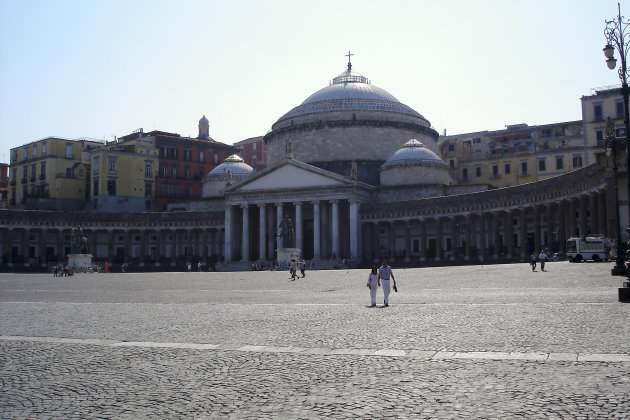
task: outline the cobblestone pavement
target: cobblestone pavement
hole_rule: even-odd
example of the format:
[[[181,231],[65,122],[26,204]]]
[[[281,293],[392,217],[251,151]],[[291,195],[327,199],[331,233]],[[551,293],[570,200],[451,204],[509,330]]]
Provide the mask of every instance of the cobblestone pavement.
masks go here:
[[[526,264],[412,269],[394,270],[400,292],[392,294],[389,308],[369,308],[369,291],[365,286],[367,270],[309,271],[306,278],[292,281],[285,272],[85,274],[67,278],[38,275],[0,274],[0,418],[332,418],[630,418],[630,305],[617,303],[617,289],[622,279],[610,276],[611,263],[573,264],[549,263],[547,272],[532,272]]]

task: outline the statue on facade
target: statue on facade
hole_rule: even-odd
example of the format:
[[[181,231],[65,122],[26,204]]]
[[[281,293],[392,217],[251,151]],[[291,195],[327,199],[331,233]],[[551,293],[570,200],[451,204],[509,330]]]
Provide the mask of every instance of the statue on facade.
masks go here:
[[[293,248],[295,240],[295,232],[292,221],[286,214],[281,221],[279,227],[279,231],[278,235],[283,239],[283,247],[288,248]]]
[[[71,254],[89,254],[89,249],[87,239],[84,235],[81,226],[78,226],[76,229],[72,227],[70,242],[71,240]]]
[[[351,164],[351,169],[350,178],[354,180],[357,180],[358,178],[358,173],[357,175],[358,169],[356,160],[353,160]]]
[[[233,183],[233,179],[231,171],[228,170],[227,173],[227,185],[231,185]]]
[[[287,139],[285,142],[285,154],[287,158],[291,158],[293,157],[292,150],[292,143],[290,139]]]

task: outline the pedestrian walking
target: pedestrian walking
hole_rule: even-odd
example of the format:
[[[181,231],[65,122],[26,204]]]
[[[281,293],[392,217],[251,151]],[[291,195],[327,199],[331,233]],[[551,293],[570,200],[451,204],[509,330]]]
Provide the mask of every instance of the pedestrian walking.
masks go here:
[[[198,268],[198,272],[201,272],[202,270],[202,266],[201,261],[198,261],[197,268]]]
[[[298,278],[297,271],[297,262],[296,260],[292,260],[291,263],[290,274],[291,272],[291,279],[294,280],[297,278]]]
[[[533,272],[536,271],[536,257],[535,253],[532,253],[530,263],[531,267]]]
[[[305,273],[306,265],[304,260],[301,260],[299,266],[302,276],[303,279],[305,277]]]
[[[391,268],[388,264],[387,259],[383,259],[382,265],[379,269],[379,275],[381,284],[383,288],[384,296],[384,307],[389,307],[388,301],[391,288],[390,279],[394,281],[394,288],[396,286],[395,278],[392,272]]]
[[[376,307],[376,297],[377,289],[381,286],[380,277],[378,273],[378,269],[376,265],[374,265],[368,277],[367,286],[370,289],[371,307]]]
[[[548,256],[542,249],[538,257],[539,261],[540,261],[541,271],[546,271],[545,268],[545,263],[548,259]]]

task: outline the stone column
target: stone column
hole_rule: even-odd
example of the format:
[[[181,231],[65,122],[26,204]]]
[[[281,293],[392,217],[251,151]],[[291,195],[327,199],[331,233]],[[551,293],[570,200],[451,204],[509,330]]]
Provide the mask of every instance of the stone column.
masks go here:
[[[333,259],[339,258],[339,207],[338,200],[331,200],[332,210],[332,251]]]
[[[569,199],[568,204],[568,212],[567,217],[568,231],[567,233],[569,237],[577,236],[576,221],[576,208],[574,199]]]
[[[132,250],[133,232],[131,229],[127,229],[126,232],[125,253],[123,262],[126,263],[126,262],[130,262],[132,255]]]
[[[202,261],[203,261],[207,260],[209,253],[209,239],[208,228],[204,228],[202,234],[202,240],[201,253],[200,257]]]
[[[225,220],[224,224],[225,234],[224,240],[225,256],[225,261],[226,263],[231,261],[232,257],[232,205],[226,205],[225,210]]]
[[[535,229],[534,244],[535,242],[534,249],[534,253],[538,254],[541,250],[541,216],[540,207],[536,206],[534,209],[534,223]]]
[[[427,229],[426,222],[424,219],[420,219],[419,221],[421,225],[420,229],[421,233],[420,244],[419,242],[420,247],[419,248],[421,255],[420,261],[426,261],[426,251]]]
[[[112,263],[113,265],[115,253],[114,246],[115,237],[115,233],[114,229],[110,229],[108,232],[109,236],[108,241],[108,252],[107,259],[111,265]],[[65,255],[63,255],[63,258],[65,258]],[[62,248],[62,252],[63,254],[63,250]]]
[[[465,255],[464,259],[465,261],[469,261],[470,259],[472,247],[472,241],[473,237],[472,232],[472,227],[473,219],[472,215],[468,214],[465,221],[466,225],[466,238]]]
[[[443,255],[443,250],[444,246],[443,241],[443,220],[440,216],[436,220],[436,253],[435,262],[440,261]]]
[[[519,220],[521,247],[521,254],[520,252],[521,259],[526,259],[528,253],[527,222],[527,218],[526,216],[527,212],[527,208],[525,207],[520,209],[520,220]]]
[[[597,199],[598,195],[597,193],[593,193],[589,195],[590,213],[590,233],[599,233],[598,218],[597,219],[598,211],[598,203]]]
[[[404,261],[407,262],[411,261],[411,227],[410,222],[411,221],[407,220],[405,221],[406,227],[406,231],[405,246],[406,248]]]
[[[555,226],[554,219],[553,204],[547,204],[547,241],[546,246],[549,253],[553,252],[556,248],[554,242],[554,236]]]
[[[283,203],[277,203],[276,206],[276,245],[277,249],[285,248],[284,247],[283,240],[282,236],[278,235],[280,234],[280,225],[282,221],[283,217]]]
[[[266,226],[267,228],[266,205],[264,204],[258,204],[259,210],[259,259],[263,260],[267,260],[266,243]]]
[[[276,236],[277,234],[276,229],[276,225],[274,222],[274,215],[270,205],[270,210],[267,214],[267,229],[268,233],[267,240],[267,258],[272,259],[275,251],[276,241]]]
[[[597,196],[598,209],[597,213],[598,217],[598,232],[609,237],[611,236],[607,230],[606,217],[606,198],[605,193],[601,192]]]
[[[566,231],[566,201],[561,201],[558,205],[558,209],[557,213],[558,219],[557,221],[558,225],[558,230],[559,252],[566,252],[566,242],[567,238]]]
[[[492,232],[494,251],[493,255],[493,259],[497,260],[499,258],[500,248],[500,243],[499,220],[499,213],[492,213]]]
[[[249,206],[246,204],[241,206],[242,210],[242,222],[243,226],[242,233],[242,238],[241,261],[248,261],[250,260],[249,229]]]
[[[388,245],[389,251],[389,260],[391,261],[395,261],[396,257],[395,236],[395,222],[390,220],[389,225],[389,247]]]
[[[579,198],[579,206],[580,204],[579,211],[580,233],[581,236],[586,236],[589,232],[588,228],[587,211],[587,196],[583,196]]]
[[[514,252],[514,242],[513,223],[512,216],[510,211],[506,211],[504,231],[504,237],[506,245],[506,258],[511,259]]]
[[[156,228],[156,258],[155,256],[156,263],[160,264],[163,256],[165,255],[162,250],[162,230],[158,228],[157,230]]]
[[[358,201],[350,201],[350,252],[352,257],[358,258],[360,249],[359,248],[359,205]]]
[[[295,216],[296,220],[295,227],[295,247],[298,249],[303,250],[303,225],[302,206],[302,202],[295,202]]]
[[[321,257],[321,253],[320,228],[321,224],[320,215],[320,201],[313,201],[314,223],[314,252],[313,259],[318,261]]]
[[[481,213],[479,217],[480,246],[479,259],[482,263],[487,255],[488,242],[486,226],[486,214]]]

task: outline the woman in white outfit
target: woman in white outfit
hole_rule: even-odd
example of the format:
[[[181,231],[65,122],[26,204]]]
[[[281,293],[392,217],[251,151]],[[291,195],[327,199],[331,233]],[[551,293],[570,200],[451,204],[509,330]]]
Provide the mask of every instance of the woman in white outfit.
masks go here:
[[[368,277],[367,287],[370,289],[371,307],[376,307],[376,294],[377,290],[381,285],[380,280],[380,276],[378,273],[378,268],[374,265],[371,272]]]

